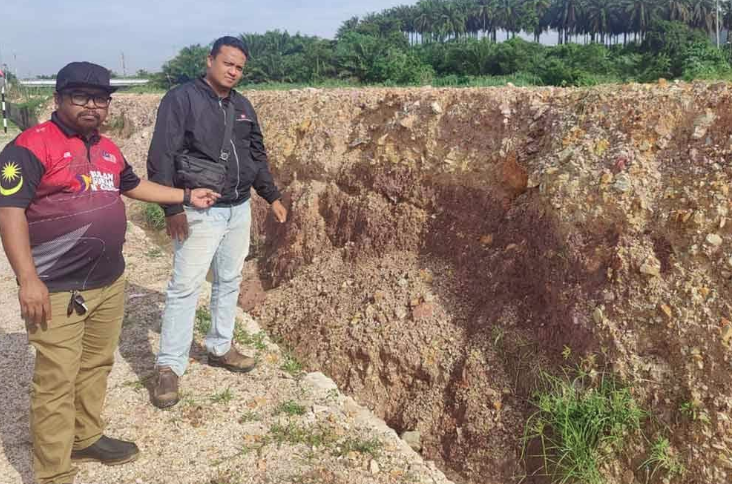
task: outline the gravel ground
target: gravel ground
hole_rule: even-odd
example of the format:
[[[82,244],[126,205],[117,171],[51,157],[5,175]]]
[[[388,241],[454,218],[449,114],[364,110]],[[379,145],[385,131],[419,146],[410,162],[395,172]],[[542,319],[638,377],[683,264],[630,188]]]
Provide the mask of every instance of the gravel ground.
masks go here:
[[[177,483],[205,484],[274,483],[394,483],[398,482],[449,483],[432,462],[426,462],[382,422],[350,398],[341,394],[333,382],[320,373],[306,374],[298,370],[298,363],[270,341],[251,318],[241,312],[238,334],[241,349],[260,358],[260,367],[249,375],[236,375],[206,366],[201,346],[201,334],[197,334],[189,370],[182,382],[183,401],[171,410],[161,411],[150,405],[147,386],[159,337],[159,319],[164,301],[164,292],[171,256],[153,243],[142,229],[130,224],[126,248],[128,264],[128,306],[120,347],[110,379],[105,415],[108,435],[135,440],[143,451],[137,462],[116,468],[82,463],[76,482],[87,484],[154,484]],[[5,310],[0,313],[0,379],[3,383],[0,398],[4,403],[4,414],[0,424],[0,484],[32,484],[28,406],[34,356],[20,320],[15,281],[4,253],[0,257],[0,304]]]
[[[9,142],[16,136],[19,134],[19,130],[13,125],[8,125],[8,131],[6,134],[3,130],[2,123],[2,119],[0,116],[0,150]]]

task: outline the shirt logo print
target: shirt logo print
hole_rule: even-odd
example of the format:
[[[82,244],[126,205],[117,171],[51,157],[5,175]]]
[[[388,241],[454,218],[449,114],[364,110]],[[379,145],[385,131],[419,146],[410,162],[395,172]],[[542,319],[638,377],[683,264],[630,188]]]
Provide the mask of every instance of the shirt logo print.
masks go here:
[[[91,183],[92,181],[90,175],[76,175],[74,180],[78,183],[74,187],[77,193],[82,193],[88,191],[91,187]]]
[[[119,191],[115,184],[114,174],[110,173],[95,171],[90,171],[89,175],[85,174],[75,176],[75,182],[73,187],[76,193],[82,193],[90,191]]]
[[[112,163],[116,163],[117,161],[116,156],[106,151],[102,151],[102,158],[106,161]]]
[[[19,192],[23,185],[23,178],[21,174],[21,169],[17,163],[11,161],[5,164],[0,172],[0,195],[5,196],[10,196]],[[16,180],[18,180],[17,184],[12,185],[8,188],[5,187],[7,183],[13,184]]]

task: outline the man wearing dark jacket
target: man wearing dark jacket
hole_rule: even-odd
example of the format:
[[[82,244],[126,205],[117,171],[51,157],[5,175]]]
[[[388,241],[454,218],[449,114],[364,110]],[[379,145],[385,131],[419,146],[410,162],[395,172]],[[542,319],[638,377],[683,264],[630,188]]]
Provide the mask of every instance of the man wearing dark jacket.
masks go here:
[[[164,206],[167,232],[174,241],[175,251],[173,272],[167,290],[152,402],[160,408],[170,407],[179,401],[178,380],[186,370],[193,331],[196,306],[201,286],[209,269],[213,269],[213,284],[211,298],[211,326],[205,340],[209,365],[222,367],[235,372],[246,372],[255,368],[254,360],[239,353],[232,343],[242,268],[249,249],[251,219],[250,192],[252,186],[259,195],[270,203],[276,219],[283,224],[288,212],[280,201],[280,194],[269,171],[262,133],[254,110],[249,100],[232,89],[240,81],[248,53],[246,46],[236,37],[222,37],[215,42],[208,57],[206,75],[169,91],[162,100],[148,157],[148,178],[163,185],[176,186],[181,184],[181,177],[176,175],[176,157],[183,154],[199,159],[220,163],[226,166],[225,182],[219,190],[221,197],[213,207],[203,210],[177,205]],[[234,108],[234,118],[229,153],[223,156],[222,144],[224,140],[230,103]]]

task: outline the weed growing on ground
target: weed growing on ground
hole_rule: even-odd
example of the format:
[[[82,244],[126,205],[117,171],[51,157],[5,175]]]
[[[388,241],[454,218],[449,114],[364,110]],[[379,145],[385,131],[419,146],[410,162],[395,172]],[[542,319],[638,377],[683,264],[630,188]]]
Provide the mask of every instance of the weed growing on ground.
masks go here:
[[[124,382],[123,386],[132,388],[132,389],[137,391],[141,390],[145,388],[147,383],[153,376],[149,374],[149,376],[144,377],[137,380],[133,380]]]
[[[112,116],[108,118],[105,124],[105,128],[110,131],[122,132],[125,127],[126,121],[124,115],[120,115],[116,116]]]
[[[222,403],[227,404],[233,399],[234,395],[232,391],[228,388],[225,390],[214,394],[210,397],[210,401],[214,403]]]
[[[262,449],[266,446],[267,442],[267,441],[250,444],[244,444],[240,449],[239,455],[245,456],[256,451],[257,455],[261,455]]]
[[[289,401],[283,402],[276,407],[274,411],[274,415],[286,414],[292,416],[300,416],[306,414],[306,408],[303,406],[292,400],[287,400]]]
[[[664,437],[660,437],[652,444],[650,455],[641,465],[639,469],[645,468],[650,474],[650,479],[652,479],[658,471],[665,471],[667,477],[681,476],[685,473],[685,469],[679,460],[678,456],[674,452],[668,439]]]
[[[354,452],[369,455],[375,458],[379,455],[384,444],[376,438],[366,439],[351,436],[341,441],[335,430],[322,424],[310,426],[289,422],[286,426],[278,423],[272,425],[266,437],[255,446],[247,446],[247,452],[254,450],[260,451],[266,445],[275,444],[279,447],[284,444],[291,445],[302,444],[309,448],[309,459],[316,455],[314,450],[321,448],[336,457],[342,457]]]
[[[262,331],[252,334],[241,327],[241,322],[237,321],[234,334],[234,340],[240,344],[253,347],[259,351],[263,351],[267,349],[266,338],[266,334]]]
[[[250,422],[260,421],[261,417],[256,413],[252,411],[248,411],[243,414],[242,415],[239,420],[239,423],[244,424]]]
[[[159,248],[155,247],[155,248],[150,249],[146,254],[148,258],[155,259],[160,258],[163,254],[162,250]]]
[[[182,406],[191,407],[196,406],[197,404],[192,393],[186,392],[181,392],[180,395],[180,402]]]
[[[286,425],[277,424],[273,424],[270,428],[269,438],[271,442],[275,443],[279,446],[284,443],[291,444],[304,444],[310,447],[316,447],[331,446],[337,441],[338,437],[332,429],[320,426],[311,427],[297,424],[291,422]]]
[[[497,347],[503,340],[505,336],[505,330],[499,326],[494,326],[491,330],[491,337],[493,341],[493,346]]]
[[[326,401],[332,402],[334,403],[338,402],[340,394],[338,389],[336,388],[332,388],[327,391],[326,396]]]
[[[200,307],[196,309],[195,318],[195,331],[202,336],[205,336],[209,331],[211,327],[211,314],[208,307]]]
[[[691,420],[695,422],[699,421],[706,424],[710,424],[710,419],[708,413],[698,403],[689,401],[690,402],[683,402],[679,408],[680,413]]]
[[[147,225],[152,229],[157,230],[161,230],[165,228],[165,215],[162,208],[158,204],[152,203],[146,203],[144,207],[144,218]]]
[[[375,458],[378,456],[383,446],[382,442],[375,438],[367,440],[349,437],[342,443],[338,445],[339,449],[336,453],[337,456],[343,456],[347,455],[351,452],[355,452],[363,454],[368,454]]]
[[[564,360],[568,360],[571,357],[572,353],[572,348],[566,345],[563,347],[562,356]]]
[[[646,414],[636,402],[629,389],[622,386],[611,375],[595,372],[587,372],[580,369],[572,372],[566,371],[561,378],[542,373],[543,389],[535,393],[532,403],[539,409],[528,420],[525,427],[523,457],[539,457],[544,465],[536,472],[549,477],[553,483],[565,483],[602,484],[601,466],[611,458],[614,453],[622,449],[626,437],[631,433],[639,431]],[[526,455],[529,444],[536,441],[540,446],[539,455]]]
[[[298,361],[291,351],[285,351],[283,354],[283,363],[280,368],[284,371],[288,373],[293,376],[298,376],[302,373],[303,369],[303,365]]]

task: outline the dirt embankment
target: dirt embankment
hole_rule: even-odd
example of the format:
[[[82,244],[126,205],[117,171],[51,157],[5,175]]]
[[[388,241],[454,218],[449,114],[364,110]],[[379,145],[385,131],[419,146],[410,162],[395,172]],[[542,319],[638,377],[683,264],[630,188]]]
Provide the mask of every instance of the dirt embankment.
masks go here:
[[[732,91],[727,84],[662,84],[651,86],[613,86],[587,90],[521,89],[310,90],[249,93],[262,121],[273,168],[292,214],[286,225],[277,225],[258,199],[256,205],[256,260],[249,263],[242,302],[270,331],[290,344],[311,369],[321,369],[398,431],[419,430],[425,456],[440,463],[454,477],[476,483],[510,483],[524,473],[519,457],[524,424],[532,409],[527,402],[540,372],[575,364],[593,364],[622,376],[653,416],[646,431],[667,427],[674,447],[689,471],[677,483],[725,483],[732,474],[732,350],[732,229],[729,192],[732,179]],[[120,95],[113,115],[127,158],[142,170],[159,97]],[[625,456],[603,470],[610,482],[646,482],[638,466],[649,450],[643,441],[632,441]],[[678,409],[688,404],[707,418],[692,418]]]

